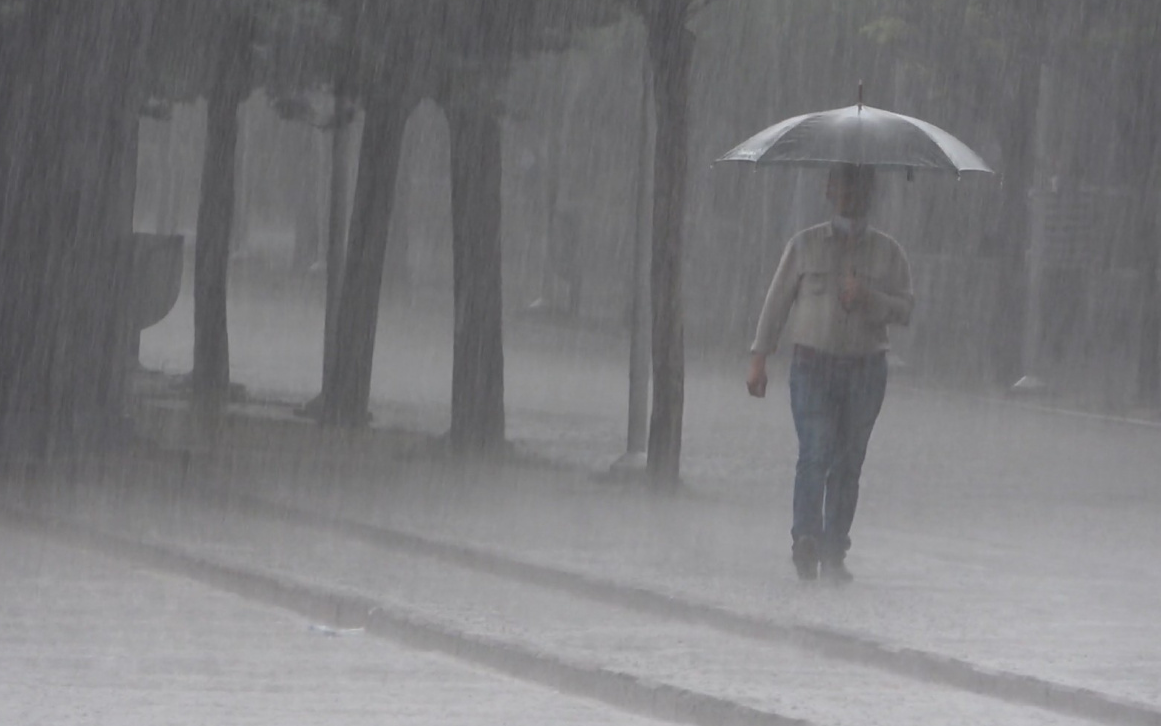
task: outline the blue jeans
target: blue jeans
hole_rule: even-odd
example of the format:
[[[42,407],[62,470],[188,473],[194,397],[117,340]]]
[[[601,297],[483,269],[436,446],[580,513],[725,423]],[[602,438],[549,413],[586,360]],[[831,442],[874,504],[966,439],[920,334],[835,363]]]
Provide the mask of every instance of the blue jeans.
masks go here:
[[[887,377],[886,353],[863,356],[834,356],[799,346],[795,350],[789,380],[792,411],[799,442],[794,493],[792,538],[796,541],[807,534],[817,540],[822,558],[842,560],[850,546],[850,532],[858,499],[859,480],[871,433],[884,399]]]

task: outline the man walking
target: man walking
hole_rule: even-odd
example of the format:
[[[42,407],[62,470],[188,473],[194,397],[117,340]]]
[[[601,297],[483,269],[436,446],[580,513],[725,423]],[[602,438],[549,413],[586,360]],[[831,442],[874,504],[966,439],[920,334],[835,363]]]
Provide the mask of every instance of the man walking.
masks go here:
[[[832,167],[827,181],[827,197],[834,209],[833,220],[803,230],[790,240],[772,280],[758,324],[747,382],[750,396],[764,397],[767,383],[766,360],[785,333],[794,347],[789,383],[792,412],[799,443],[793,502],[792,557],[800,580],[822,577],[840,583],[853,579],[844,562],[858,497],[859,480],[870,436],[884,398],[887,375],[888,324],[908,324],[914,303],[908,262],[896,240],[866,224],[874,189],[874,167],[845,164]]]

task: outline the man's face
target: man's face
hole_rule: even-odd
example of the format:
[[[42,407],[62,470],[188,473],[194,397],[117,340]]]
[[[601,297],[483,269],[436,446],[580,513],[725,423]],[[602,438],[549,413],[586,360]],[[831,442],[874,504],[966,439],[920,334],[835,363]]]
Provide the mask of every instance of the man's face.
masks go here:
[[[828,177],[827,198],[834,206],[835,211],[838,215],[850,218],[861,218],[866,216],[869,211],[873,190],[873,182],[865,180],[860,184],[857,175],[840,172],[833,173]]]

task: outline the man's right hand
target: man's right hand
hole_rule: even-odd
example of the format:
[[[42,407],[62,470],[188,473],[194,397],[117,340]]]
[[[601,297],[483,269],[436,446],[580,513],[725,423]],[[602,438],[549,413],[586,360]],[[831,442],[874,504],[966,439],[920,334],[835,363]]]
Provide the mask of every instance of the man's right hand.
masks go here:
[[[746,383],[749,394],[754,397],[759,398],[764,398],[766,391],[768,381],[766,371],[766,355],[756,354],[752,356]]]

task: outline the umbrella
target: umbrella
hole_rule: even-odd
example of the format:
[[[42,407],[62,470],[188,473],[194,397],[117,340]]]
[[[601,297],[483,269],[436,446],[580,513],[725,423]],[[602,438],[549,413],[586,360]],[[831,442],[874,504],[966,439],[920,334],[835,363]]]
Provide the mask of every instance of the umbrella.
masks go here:
[[[826,166],[842,163],[904,169],[910,174],[914,170],[937,170],[953,172],[993,172],[974,151],[949,133],[925,121],[860,104],[854,106],[796,116],[774,125],[747,139],[717,161],[746,161],[763,165]]]

